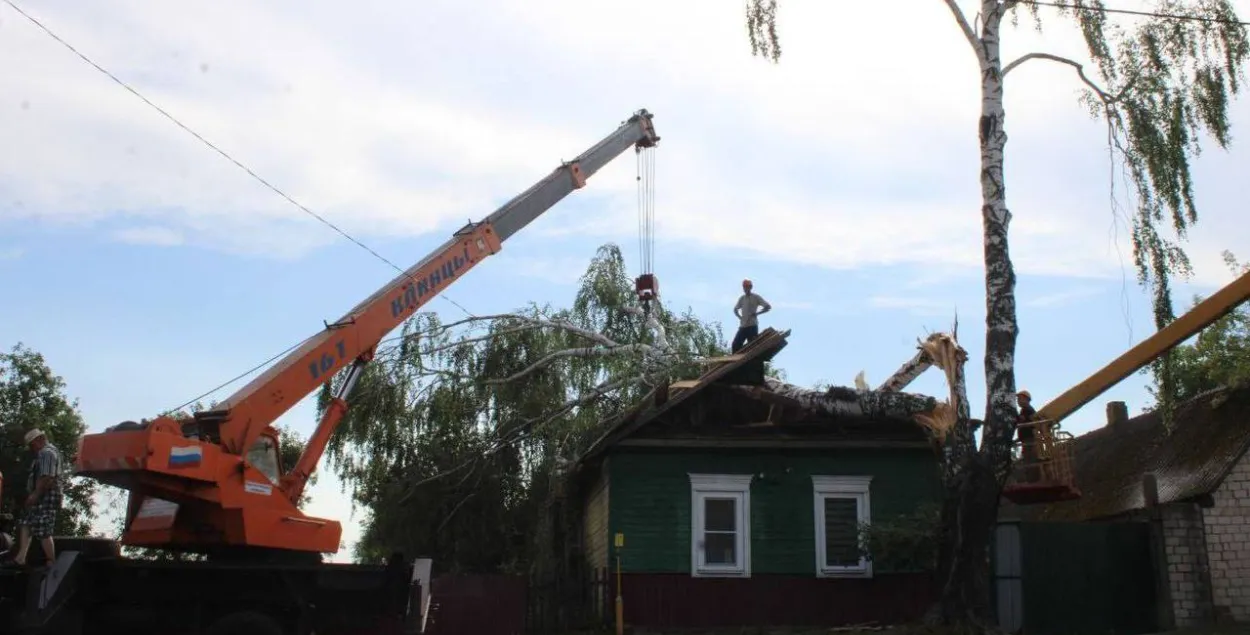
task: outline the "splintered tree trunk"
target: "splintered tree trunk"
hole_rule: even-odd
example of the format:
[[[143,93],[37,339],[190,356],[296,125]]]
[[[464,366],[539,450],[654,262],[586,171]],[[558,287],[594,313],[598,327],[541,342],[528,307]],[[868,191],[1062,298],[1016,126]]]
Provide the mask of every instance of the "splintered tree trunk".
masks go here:
[[[992,628],[989,619],[989,546],[996,519],[1003,480],[1010,469],[1010,454],[1015,415],[1014,357],[1017,333],[1016,309],[1014,296],[1015,276],[1008,248],[1008,227],[1011,217],[1006,204],[1003,175],[1004,153],[1006,141],[1000,35],[1003,5],[996,0],[982,0],[980,34],[976,43],[982,76],[982,103],[979,124],[986,297],[986,342],[984,368],[987,390],[985,421],[979,452],[974,446],[972,434],[958,434],[950,441],[956,445],[948,455],[942,517],[942,534],[938,572],[939,598],[927,617],[930,624],[986,630]],[[958,423],[961,427],[969,425],[965,418]]]
[[[991,466],[980,452],[968,455],[954,482],[947,485],[941,513],[941,534],[939,544],[939,568],[937,572],[939,599],[930,610],[925,621],[931,625],[969,627],[977,631],[989,629],[990,542],[997,514],[997,501],[1000,489]]]

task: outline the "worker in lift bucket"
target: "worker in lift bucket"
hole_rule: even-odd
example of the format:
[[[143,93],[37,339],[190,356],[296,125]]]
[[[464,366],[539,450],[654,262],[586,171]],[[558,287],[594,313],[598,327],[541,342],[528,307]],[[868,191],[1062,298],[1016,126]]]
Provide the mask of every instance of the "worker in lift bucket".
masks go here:
[[[54,551],[53,534],[56,517],[62,503],[61,476],[61,457],[56,447],[51,444],[40,429],[32,429],[25,434],[24,443],[29,446],[34,455],[27,481],[28,495],[24,502],[22,515],[18,523],[18,549],[5,564],[24,566],[32,539],[38,541],[49,564],[54,561]]]
[[[734,314],[739,320],[739,327],[732,342],[731,352],[736,353],[744,346],[758,336],[758,321],[757,316],[771,310],[771,306],[763,297],[752,292],[753,284],[748,278],[742,281],[743,292],[734,308]]]
[[[1037,412],[1031,405],[1031,394],[1026,390],[1021,390],[1016,395],[1019,412],[1017,420],[1017,436],[1021,444],[1021,452],[1025,467],[1026,479],[1031,482],[1039,480],[1040,476],[1040,471],[1038,467],[1038,455],[1036,441],[1036,431],[1033,425],[1020,425],[1033,422]]]

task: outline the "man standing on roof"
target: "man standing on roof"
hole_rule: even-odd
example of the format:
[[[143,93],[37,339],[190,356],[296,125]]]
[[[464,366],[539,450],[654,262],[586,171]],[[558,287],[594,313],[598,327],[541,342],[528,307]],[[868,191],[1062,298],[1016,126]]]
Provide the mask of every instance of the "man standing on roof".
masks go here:
[[[732,343],[731,352],[736,353],[744,346],[758,336],[758,323],[757,316],[772,310],[770,305],[764,298],[752,292],[753,286],[751,280],[747,279],[742,282],[743,293],[734,308],[734,314],[739,320],[740,324]]]
[[[18,550],[12,562],[20,566],[25,564],[28,550],[33,539],[38,540],[49,565],[55,561],[53,535],[56,516],[62,504],[61,477],[61,457],[56,447],[49,443],[44,433],[38,429],[32,429],[25,434],[24,441],[34,454],[27,482],[28,495],[19,525]]]

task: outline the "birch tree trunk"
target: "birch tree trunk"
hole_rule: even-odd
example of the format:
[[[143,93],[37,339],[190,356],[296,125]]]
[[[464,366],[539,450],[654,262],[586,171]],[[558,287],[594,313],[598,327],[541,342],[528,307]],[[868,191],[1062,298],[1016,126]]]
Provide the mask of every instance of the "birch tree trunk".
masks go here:
[[[981,449],[976,448],[969,415],[960,412],[954,432],[948,439],[945,492],[943,500],[938,577],[939,597],[925,620],[934,625],[964,625],[989,627],[989,546],[996,520],[1003,480],[1010,469],[1011,436],[1014,430],[1014,358],[1017,335],[1014,270],[1007,243],[1011,215],[1007,206],[1004,179],[1004,156],[1006,141],[1003,78],[1000,48],[1000,30],[1006,5],[994,0],[982,0],[978,35],[952,1],[947,2],[973,48],[980,67],[982,81],[979,125],[986,304],[986,344],[984,362],[987,393]]]

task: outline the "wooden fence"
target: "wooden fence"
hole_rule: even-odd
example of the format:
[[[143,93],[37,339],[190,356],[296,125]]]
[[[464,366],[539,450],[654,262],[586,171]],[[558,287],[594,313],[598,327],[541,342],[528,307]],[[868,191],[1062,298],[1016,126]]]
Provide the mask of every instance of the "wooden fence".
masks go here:
[[[811,576],[759,575],[746,579],[691,578],[688,574],[627,574],[622,581],[626,624],[644,628],[701,628],[735,626],[796,626],[816,627],[871,623],[881,625],[916,620],[932,600],[932,582],[926,574],[882,574],[870,580],[822,579]],[[519,576],[490,575],[444,576],[433,579],[430,635],[530,635],[595,630],[611,626],[615,618],[616,580],[611,570],[601,567],[576,576],[536,585]]]
[[[611,578],[608,569],[588,570],[583,576],[559,580],[546,584],[532,584],[522,575],[443,575],[432,579],[430,615],[427,621],[427,632],[431,635],[523,635],[558,632],[593,627],[610,623],[614,616]]]

